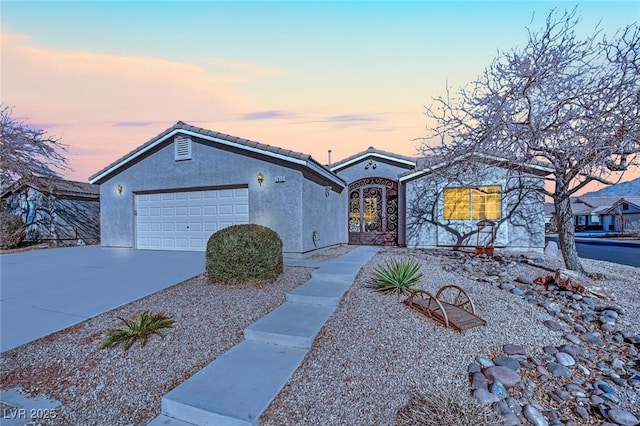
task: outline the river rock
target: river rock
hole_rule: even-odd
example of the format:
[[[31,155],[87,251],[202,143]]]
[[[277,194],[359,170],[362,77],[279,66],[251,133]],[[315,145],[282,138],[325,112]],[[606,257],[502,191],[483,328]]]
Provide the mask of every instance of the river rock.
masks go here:
[[[474,397],[483,405],[489,405],[499,401],[499,399],[493,394],[486,389],[476,389],[473,393]]]
[[[609,410],[608,413],[609,418],[614,422],[619,425],[630,426],[635,426],[639,424],[640,420],[632,414],[627,411],[614,407]]]
[[[471,388],[475,390],[476,389],[485,389],[485,391],[488,387],[488,382],[486,377],[481,372],[477,372],[473,374],[471,382]]]
[[[516,385],[521,382],[521,376],[517,372],[512,369],[508,367],[502,366],[493,366],[484,369],[483,372],[485,376],[490,381],[498,381],[502,383],[505,387],[512,387]]]
[[[515,359],[510,357],[497,357],[493,359],[494,364],[500,366],[505,366],[510,368],[517,372],[519,370],[520,366],[519,362]]]
[[[572,356],[565,352],[559,352],[555,354],[556,359],[558,363],[566,367],[573,367],[577,364],[575,360]]]
[[[496,380],[492,384],[490,388],[490,392],[496,396],[499,400],[503,400],[506,396],[507,395],[507,391],[505,387],[500,382]]]
[[[554,375],[557,376],[566,377],[570,377],[571,375],[571,371],[567,368],[564,366],[557,363],[552,362],[550,363],[549,363],[547,367],[550,372]]]
[[[492,361],[484,357],[480,356],[476,357],[476,362],[478,362],[482,367],[487,368],[485,367],[490,367],[494,365]]]
[[[514,344],[506,344],[504,345],[503,346],[503,352],[508,355],[526,355],[526,351],[525,350],[522,346]]]
[[[543,321],[543,323],[546,327],[553,331],[560,331],[564,329],[564,326],[558,322],[553,320],[547,320]]]
[[[537,426],[548,426],[549,424],[546,418],[542,415],[540,411],[535,408],[530,404],[524,406],[523,412],[525,417],[532,425]]]
[[[604,342],[601,337],[600,333],[595,332],[593,333],[586,333],[581,335],[581,337],[584,341],[600,346],[604,346]]]

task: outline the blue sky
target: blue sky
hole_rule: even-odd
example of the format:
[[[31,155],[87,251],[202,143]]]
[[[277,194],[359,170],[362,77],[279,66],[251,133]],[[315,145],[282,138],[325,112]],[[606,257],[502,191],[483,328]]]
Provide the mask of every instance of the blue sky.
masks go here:
[[[550,8],[570,9],[578,5],[582,20],[577,34],[588,35],[599,21],[607,35],[639,18],[640,2],[185,2],[58,2],[2,1],[1,8],[2,40],[2,102],[14,106],[14,115],[44,127],[70,146],[69,161],[74,170],[67,177],[82,180],[180,120],[214,130],[312,154],[318,161],[326,161],[326,151],[332,148],[334,161],[372,146],[406,155],[415,155],[419,138],[425,134],[424,105],[444,92],[446,83],[455,88],[472,81],[499,52],[526,43],[526,26],[539,30]]]

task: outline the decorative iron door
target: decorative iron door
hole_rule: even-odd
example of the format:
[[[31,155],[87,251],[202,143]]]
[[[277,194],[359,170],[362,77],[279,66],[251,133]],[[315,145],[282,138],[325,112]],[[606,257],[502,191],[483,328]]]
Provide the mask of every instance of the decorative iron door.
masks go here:
[[[349,244],[379,245],[397,245],[398,213],[397,190],[397,182],[384,178],[364,178],[349,185]]]

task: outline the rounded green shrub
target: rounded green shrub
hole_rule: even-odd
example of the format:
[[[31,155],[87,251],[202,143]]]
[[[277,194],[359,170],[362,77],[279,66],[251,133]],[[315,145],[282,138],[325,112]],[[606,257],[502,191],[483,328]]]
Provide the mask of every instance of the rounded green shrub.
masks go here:
[[[206,272],[209,282],[213,283],[234,284],[247,283],[262,284],[274,282],[283,271],[282,241],[276,232],[264,226],[253,224],[244,224],[227,227],[213,234],[208,240],[206,254]]]
[[[25,236],[25,227],[20,217],[16,215],[5,212],[0,212],[0,249],[10,249],[16,247],[21,242],[22,242]]]

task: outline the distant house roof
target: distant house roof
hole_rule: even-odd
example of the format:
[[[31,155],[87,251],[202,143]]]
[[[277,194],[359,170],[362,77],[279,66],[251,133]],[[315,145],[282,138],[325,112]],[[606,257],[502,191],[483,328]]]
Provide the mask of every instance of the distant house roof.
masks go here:
[[[612,206],[612,205],[621,198],[618,196],[607,196],[603,197],[595,196],[596,197],[588,196],[581,196],[574,199],[574,203],[582,203],[587,205],[590,207],[599,207],[604,206],[608,207]]]
[[[0,196],[0,198],[4,198],[16,192],[20,191],[25,187],[30,187],[44,194],[47,194],[62,198],[76,198],[93,199],[98,200],[100,196],[100,190],[99,186],[88,183],[66,180],[60,178],[48,177],[35,177],[31,176],[20,179],[8,187]]]
[[[623,203],[631,204],[640,210],[640,196],[626,196],[618,199],[612,206],[602,213],[609,214],[616,213],[614,214],[623,213],[624,215],[624,211],[620,211],[619,208]]]
[[[594,196],[581,196],[572,200],[572,211],[574,216],[578,215],[601,214],[610,214],[616,210],[618,206],[625,202],[634,205],[638,208],[640,208],[640,196],[625,196],[627,197],[611,196],[602,197]]]
[[[377,149],[372,146],[365,150],[348,157],[337,162],[329,165],[331,171],[335,172],[350,165],[358,162],[369,157],[373,157],[392,162],[399,163],[411,169],[415,168],[417,162],[417,158],[395,154],[384,150]]]
[[[120,158],[89,178],[90,183],[101,183],[109,176],[117,172],[122,167],[130,163],[150,150],[177,134],[183,134],[222,144],[228,146],[282,160],[304,166],[314,171],[325,178],[343,187],[346,183],[342,179],[330,172],[330,170],[307,154],[285,149],[230,135],[194,126],[179,121],[172,126],[129,153]]]
[[[400,181],[403,182],[414,180],[422,176],[430,174],[440,169],[445,168],[453,164],[469,161],[477,161],[502,166],[515,167],[526,172],[537,175],[544,176],[552,173],[552,169],[541,165],[525,163],[515,164],[511,160],[489,154],[479,153],[467,153],[451,159],[435,158],[426,157],[422,161],[419,169],[406,172],[400,175]]]

